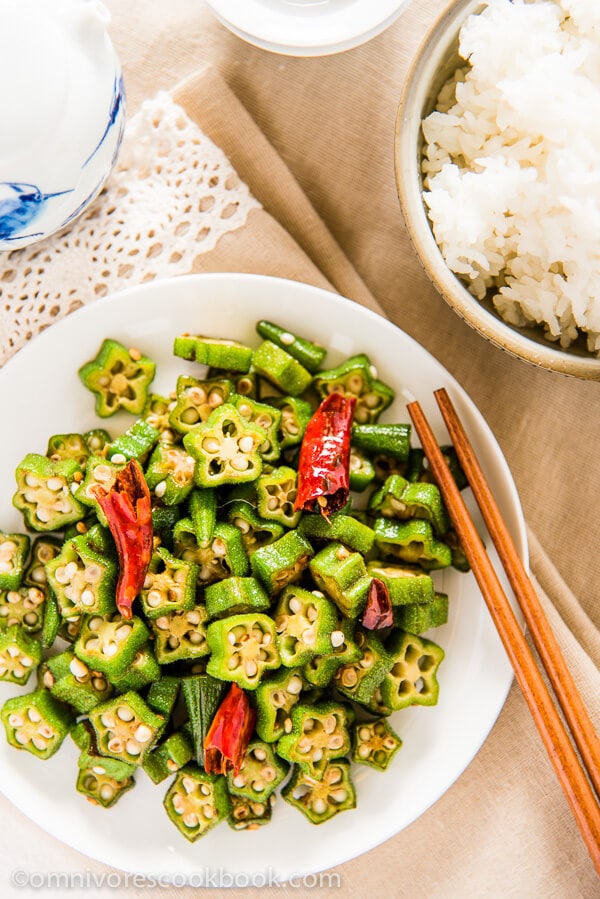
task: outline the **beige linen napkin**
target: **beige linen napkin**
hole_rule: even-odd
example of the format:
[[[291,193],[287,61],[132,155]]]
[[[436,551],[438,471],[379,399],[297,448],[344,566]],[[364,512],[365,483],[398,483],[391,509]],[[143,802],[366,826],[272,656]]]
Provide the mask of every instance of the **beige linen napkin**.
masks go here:
[[[361,897],[365,895],[439,899],[468,896],[561,897],[591,897],[597,895],[598,881],[518,689],[513,689],[492,733],[471,765],[450,790],[414,824],[373,851],[336,869],[341,887],[332,894]],[[193,271],[251,271],[284,276],[333,289],[376,310],[378,305],[339,248],[286,167],[225,83],[212,69],[206,68],[177,87],[172,96],[208,136],[223,150],[262,208],[251,208],[243,225],[222,235],[214,248],[193,258]],[[597,727],[600,723],[598,660],[600,656],[597,633],[534,537],[530,534],[533,569],[539,579],[541,597]],[[109,870],[87,860],[39,832],[2,799],[0,806],[14,836],[24,847],[20,867],[30,866],[35,870]],[[198,895],[197,890],[167,888],[160,895],[175,897]],[[0,844],[0,856],[5,873],[15,864]],[[230,890],[228,897],[254,895],[259,891]],[[141,888],[135,895],[156,895],[158,891]],[[294,895],[308,896],[316,891],[294,889]]]

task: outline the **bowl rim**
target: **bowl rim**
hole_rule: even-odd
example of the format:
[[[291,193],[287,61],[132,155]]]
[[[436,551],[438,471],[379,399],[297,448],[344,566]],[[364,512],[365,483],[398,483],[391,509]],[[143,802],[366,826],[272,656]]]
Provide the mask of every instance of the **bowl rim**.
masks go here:
[[[484,0],[456,0],[451,6],[445,9],[429,28],[415,55],[401,91],[394,132],[394,166],[396,185],[400,206],[409,237],[424,269],[442,297],[465,322],[490,342],[520,359],[544,369],[588,380],[600,380],[600,358],[573,354],[546,343],[539,343],[517,328],[494,316],[471,294],[447,265],[433,235],[422,196],[417,148],[426,93],[438,66],[438,61],[456,41],[461,26],[469,15],[485,6]]]

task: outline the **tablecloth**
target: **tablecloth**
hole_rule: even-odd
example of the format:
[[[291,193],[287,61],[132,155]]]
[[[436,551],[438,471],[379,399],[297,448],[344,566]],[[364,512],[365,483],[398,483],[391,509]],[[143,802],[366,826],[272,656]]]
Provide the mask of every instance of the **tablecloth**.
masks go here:
[[[271,54],[244,43],[220,25],[201,0],[131,0],[127,4],[109,0],[112,38],[123,63],[130,117],[159,90],[172,91],[226,156],[262,207],[247,214],[260,217],[276,245],[286,248],[278,262],[271,253],[243,247],[243,230],[223,234],[210,254],[196,257],[194,270],[258,270],[328,285],[358,301],[377,307],[432,352],[466,388],[490,424],[511,467],[528,523],[532,566],[543,600],[596,726],[599,722],[600,615],[595,578],[600,475],[595,464],[600,426],[593,411],[598,386],[535,369],[488,344],[453,314],[429,283],[408,240],[397,202],[393,165],[393,136],[398,96],[415,51],[432,21],[448,4],[443,0],[415,0],[386,32],[359,48],[326,58],[300,59]],[[506,896],[590,897],[598,895],[598,881],[519,691],[515,686],[487,742],[455,785],[413,825],[377,848],[336,869],[329,890],[322,883],[317,894],[411,897]],[[4,838],[0,851],[2,895],[34,895],[34,881],[21,889],[9,883],[13,867],[33,871],[111,871],[55,841],[1,799]],[[160,891],[120,885],[127,895],[155,895]],[[193,895],[190,889],[164,889],[164,896]],[[105,894],[92,886],[85,895]],[[310,895],[303,887],[293,894]]]

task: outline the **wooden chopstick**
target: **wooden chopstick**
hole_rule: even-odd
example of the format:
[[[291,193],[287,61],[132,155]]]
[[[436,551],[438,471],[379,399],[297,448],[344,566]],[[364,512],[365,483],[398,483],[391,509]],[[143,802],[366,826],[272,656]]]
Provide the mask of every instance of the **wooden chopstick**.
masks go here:
[[[454,406],[446,390],[441,388],[434,394],[460,461],[509,581],[522,611],[533,641],[545,669],[596,793],[600,796],[600,742],[540,602],[522,562]]]
[[[407,408],[472,570],[514,670],[515,675],[597,872],[600,876],[600,809],[593,790],[552,700],[535,660],[470,515],[463,498],[443,457],[435,437],[419,403],[415,401],[408,404]],[[458,446],[454,444],[460,459]]]

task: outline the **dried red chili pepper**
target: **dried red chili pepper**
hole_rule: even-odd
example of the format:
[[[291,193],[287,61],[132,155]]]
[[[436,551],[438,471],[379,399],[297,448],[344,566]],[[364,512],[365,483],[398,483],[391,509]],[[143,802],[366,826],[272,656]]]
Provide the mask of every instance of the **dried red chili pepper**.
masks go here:
[[[387,585],[380,579],[374,577],[371,581],[367,595],[367,599],[361,622],[364,628],[370,630],[378,630],[393,626],[394,622],[392,605]]]
[[[349,464],[352,426],[356,397],[348,397],[338,393],[332,393],[324,399],[308,423],[301,446],[298,468],[298,487],[295,510],[319,512],[325,517],[343,507],[347,503],[349,492]]]
[[[120,564],[116,595],[117,609],[124,618],[132,618],[132,603],[143,585],[152,553],[153,545],[153,531],[150,493],[141,468],[136,460],[130,460],[118,474],[111,490],[107,492],[98,485],[92,490],[107,519],[108,525],[115,542]]]
[[[234,774],[238,773],[254,728],[256,714],[249,701],[247,694],[234,682],[217,710],[204,741],[204,766],[207,773],[216,774],[225,774],[233,768]]]

